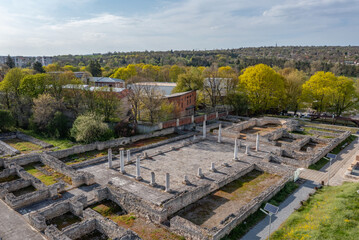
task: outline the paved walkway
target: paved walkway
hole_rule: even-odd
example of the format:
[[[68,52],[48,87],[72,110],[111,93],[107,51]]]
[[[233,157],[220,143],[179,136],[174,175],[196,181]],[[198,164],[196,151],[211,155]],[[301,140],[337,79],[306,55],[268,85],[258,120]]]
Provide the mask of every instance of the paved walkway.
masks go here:
[[[351,163],[354,159],[356,154],[358,153],[359,147],[359,142],[358,138],[355,140],[345,148],[337,155],[337,159],[336,159],[329,168],[329,162],[319,171],[308,169],[303,169],[300,175],[301,178],[313,181],[320,184],[323,180],[326,185],[328,182],[328,169],[330,169],[330,185],[341,185],[345,181],[344,174],[346,170]]]
[[[304,184],[300,185],[298,189],[292,194],[283,202],[279,205],[279,209],[278,213],[274,216],[272,216],[271,232],[273,232],[293,213],[295,209],[300,207],[300,201],[308,199],[310,193],[314,193],[314,188],[316,185],[309,181],[306,181]],[[269,218],[268,216],[260,222],[245,235],[241,240],[263,240],[268,237],[269,229]]]
[[[0,199],[0,239],[5,240],[45,240],[46,238],[42,236],[39,232],[32,228],[20,214],[10,208]]]

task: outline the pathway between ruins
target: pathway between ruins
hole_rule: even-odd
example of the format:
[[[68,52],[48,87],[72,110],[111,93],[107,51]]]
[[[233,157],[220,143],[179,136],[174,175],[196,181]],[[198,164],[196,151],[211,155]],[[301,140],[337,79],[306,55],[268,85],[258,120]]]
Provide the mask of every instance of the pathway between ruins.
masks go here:
[[[359,149],[359,143],[358,138],[355,140],[338,154],[337,158],[332,164],[330,168],[330,185],[341,185],[344,180],[343,176],[347,167],[352,161]],[[300,177],[320,184],[323,180],[326,185],[328,182],[328,176],[329,162],[319,171],[308,169],[303,169],[301,172]]]
[[[21,215],[7,206],[1,199],[0,201],[0,239],[5,240],[45,240],[46,238],[41,234],[31,227]]]

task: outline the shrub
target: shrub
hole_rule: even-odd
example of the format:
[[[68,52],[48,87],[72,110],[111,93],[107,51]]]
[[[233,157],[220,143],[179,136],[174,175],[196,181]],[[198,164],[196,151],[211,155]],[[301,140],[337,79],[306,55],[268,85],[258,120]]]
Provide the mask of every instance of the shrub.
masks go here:
[[[13,117],[10,112],[11,111],[5,110],[0,110],[0,132],[9,131],[11,127],[13,127],[15,125],[15,121]]]
[[[91,142],[108,140],[113,136],[113,132],[109,128],[107,124],[103,122],[103,117],[90,113],[78,116],[75,121],[71,130],[71,136],[78,142],[91,143]]]

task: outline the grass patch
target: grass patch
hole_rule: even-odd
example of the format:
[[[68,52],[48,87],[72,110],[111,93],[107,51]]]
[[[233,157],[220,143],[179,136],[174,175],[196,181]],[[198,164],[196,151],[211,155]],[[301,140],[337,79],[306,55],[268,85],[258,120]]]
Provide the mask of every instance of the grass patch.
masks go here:
[[[357,136],[351,135],[343,141],[336,147],[330,152],[334,154],[339,154],[340,152],[344,147],[345,146],[347,146],[356,139],[357,139]]]
[[[18,150],[23,153],[27,153],[29,152],[41,150],[42,148],[41,146],[34,144],[30,142],[26,141],[16,138],[12,139],[9,139],[3,140],[5,143]]]
[[[244,236],[247,232],[259,222],[265,218],[266,216],[264,213],[259,210],[256,211],[256,212],[252,214],[248,217],[241,223],[234,228],[228,235],[221,239],[223,240],[235,240],[239,239]],[[293,182],[289,182],[268,202],[270,203],[277,206],[282,202],[292,193],[298,188],[297,184]],[[263,208],[265,204],[264,202],[261,207]]]
[[[281,226],[277,231],[272,234],[271,239],[285,239],[289,240],[300,239],[304,239],[319,240],[326,239],[330,240],[339,239],[351,240],[358,239],[359,233],[359,194],[356,192],[359,188],[359,183],[345,183],[341,186],[331,186],[318,190],[316,194],[309,198],[302,207],[293,213]]]
[[[58,148],[54,150],[61,150],[69,148],[75,145],[71,140],[67,139],[57,139],[50,137],[46,137],[37,133],[32,130],[25,130],[21,129],[20,131],[26,134],[53,145],[55,147],[57,147]]]
[[[34,163],[23,166],[24,170],[26,171],[32,175],[37,178],[46,185],[48,186],[56,183],[60,180],[62,180],[66,183],[70,185],[72,185],[72,183],[71,178],[68,177],[62,174],[57,172],[51,168],[45,165],[38,163]],[[45,171],[43,172],[37,169],[37,168],[41,168]],[[46,171],[49,175],[45,174]]]
[[[326,165],[329,161],[327,158],[321,158],[319,161],[309,166],[308,168],[314,170],[319,170]]]

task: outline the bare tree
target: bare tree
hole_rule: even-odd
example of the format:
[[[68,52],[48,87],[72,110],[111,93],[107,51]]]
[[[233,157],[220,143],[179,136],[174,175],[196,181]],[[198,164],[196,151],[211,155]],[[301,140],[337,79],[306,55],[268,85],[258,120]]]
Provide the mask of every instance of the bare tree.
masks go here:
[[[128,80],[129,91],[128,98],[128,102],[129,102],[131,106],[131,110],[133,117],[135,126],[136,124],[137,126],[137,120],[138,122],[140,108],[141,102],[141,98],[143,86],[139,84],[136,83],[140,83],[145,81],[145,79],[144,78],[136,76],[134,76]]]

